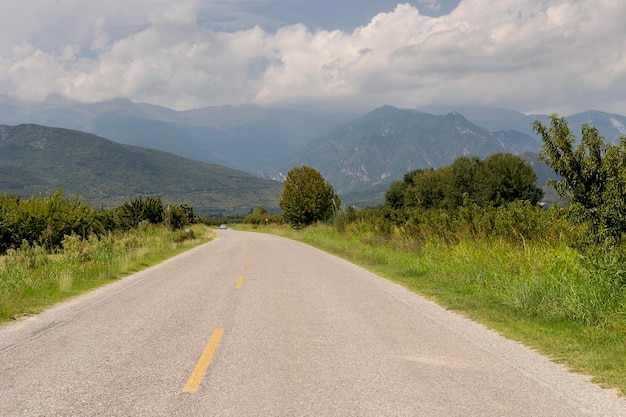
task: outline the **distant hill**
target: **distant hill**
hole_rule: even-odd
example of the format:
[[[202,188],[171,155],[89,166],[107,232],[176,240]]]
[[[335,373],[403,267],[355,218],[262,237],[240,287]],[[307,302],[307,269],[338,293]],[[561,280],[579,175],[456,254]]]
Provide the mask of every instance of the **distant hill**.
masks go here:
[[[285,175],[289,167],[306,164],[319,170],[341,195],[348,196],[347,201],[367,199],[367,189],[381,196],[381,189],[394,180],[399,179],[407,172],[419,168],[438,167],[449,164],[460,156],[471,155],[482,157],[499,152],[510,152],[514,149],[518,154],[537,150],[539,146],[537,140],[518,132],[491,132],[468,121],[461,114],[454,112],[441,116],[387,106],[383,106],[356,120],[337,127],[313,141],[279,165],[283,169],[275,171],[274,175]]]
[[[278,182],[261,179],[246,173],[217,165],[199,162],[159,151],[119,144],[97,136],[78,131],[30,124],[15,126],[0,125],[0,191],[25,197],[52,192],[59,188],[71,195],[78,194],[94,206],[113,207],[138,196],[161,195],[165,202],[191,204],[199,214],[246,214],[259,204],[270,210],[277,210],[282,187]]]
[[[265,108],[251,105],[209,107],[186,111],[176,111],[164,107],[132,102],[126,98],[97,103],[77,103],[53,96],[42,102],[27,102],[0,95],[0,124],[13,125],[33,123],[48,126],[78,130],[98,135],[120,143],[161,150],[199,161],[218,164],[255,174],[260,170],[272,165],[274,161],[296,150],[310,140],[323,134],[336,125],[354,119],[358,115],[350,113]]]

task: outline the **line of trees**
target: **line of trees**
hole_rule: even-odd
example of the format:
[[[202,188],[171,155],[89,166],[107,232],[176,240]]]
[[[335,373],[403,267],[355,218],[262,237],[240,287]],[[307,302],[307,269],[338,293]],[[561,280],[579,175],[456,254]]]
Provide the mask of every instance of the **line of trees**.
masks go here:
[[[187,204],[165,206],[160,196],[139,197],[112,209],[93,209],[77,197],[69,199],[61,189],[51,195],[39,196],[25,199],[15,195],[5,194],[0,195],[0,254],[10,249],[19,249],[25,242],[31,245],[35,244],[51,249],[58,248],[65,237],[73,234],[86,238],[92,235],[101,235],[111,231],[125,231],[143,224],[164,224],[176,230],[198,221],[198,217],[191,206]]]
[[[430,209],[434,208],[455,209],[470,201],[482,207],[493,206],[495,207],[518,200],[527,201],[534,205],[538,203],[543,196],[543,190],[536,185],[537,177],[531,166],[521,158],[515,155],[498,153],[490,156],[483,160],[477,157],[460,157],[448,166],[436,169],[418,169],[405,174],[403,180],[392,182],[385,195],[385,204],[393,209],[409,208]]]
[[[536,185],[537,177],[532,167],[523,159],[515,155],[499,153],[483,159],[475,157],[461,157],[448,166],[436,169],[419,169],[406,173],[403,179],[392,183],[386,192],[384,206],[366,210],[360,214],[354,209],[339,210],[340,199],[318,171],[306,166],[295,168],[288,173],[280,203],[284,220],[294,227],[303,227],[318,221],[334,219],[344,227],[347,222],[365,218],[377,224],[377,230],[401,226],[405,228],[417,223],[453,223],[462,218],[471,222],[482,222],[478,228],[475,223],[470,229],[497,229],[496,220],[505,221],[514,230],[516,221],[535,224],[534,230],[538,232],[559,223],[560,216],[578,230],[587,230],[584,244],[599,244],[612,246],[621,242],[626,231],[626,136],[621,137],[617,144],[606,143],[595,127],[583,125],[581,129],[582,137],[578,144],[565,119],[554,115],[550,116],[549,126],[536,121],[532,127],[542,140],[543,149],[539,157],[558,175],[549,183],[567,204],[564,210],[551,212],[543,218],[537,204],[545,193]]]
[[[495,154],[483,160],[477,157],[461,157],[448,166],[437,169],[419,169],[407,173],[402,180],[393,182],[385,193],[385,204],[380,210],[370,209],[368,217],[372,220],[372,211],[377,212],[380,218],[386,218],[397,224],[402,224],[415,217],[415,212],[423,213],[428,210],[456,210],[464,206],[488,207],[495,208],[517,201],[527,202],[530,207],[535,207],[543,195],[543,190],[536,185],[537,176],[531,166],[520,157],[510,154]],[[318,221],[328,221],[334,219],[340,208],[340,198],[334,189],[317,170],[306,165],[290,170],[284,183],[284,188],[279,205],[283,210],[282,219],[295,228],[305,227]],[[262,208],[258,208],[248,219],[253,220],[261,216]],[[342,213],[342,222],[349,217],[357,219],[352,208],[352,217]]]
[[[419,169],[406,173],[403,179],[392,183],[386,192],[384,206],[369,210],[368,217],[378,223],[386,221],[397,226],[438,218],[444,223],[468,208],[481,209],[486,212],[515,203],[525,203],[511,211],[521,218],[520,206],[529,212],[537,209],[537,204],[543,196],[543,190],[536,185],[537,176],[531,166],[517,155],[498,153],[483,159],[475,157],[461,157],[448,166],[436,169]],[[548,127],[536,121],[533,128],[543,141],[543,150],[539,157],[559,176],[550,182],[561,198],[568,202],[566,212],[568,220],[579,225],[588,225],[590,240],[612,245],[621,241],[626,229],[626,137],[621,137],[618,144],[607,144],[594,126],[582,125],[582,138],[579,144],[563,118],[552,114]],[[83,237],[115,230],[128,230],[142,223],[167,225],[173,229],[179,229],[199,220],[190,205],[164,205],[160,197],[140,197],[109,210],[95,210],[77,198],[70,199],[59,191],[51,195],[25,199],[9,194],[0,195],[0,254],[11,248],[18,248],[25,242],[51,248],[58,247],[66,235],[76,234]],[[339,210],[341,201],[336,191],[317,170],[306,165],[289,170],[279,204],[283,211],[281,216],[270,216],[263,207],[258,207],[248,218],[260,223],[266,219],[284,221],[297,229],[320,221],[336,220],[340,212],[342,225],[359,217],[355,209]],[[445,211],[449,213],[432,215],[429,211]],[[494,220],[483,221],[494,229]],[[507,210],[500,210],[496,218]]]

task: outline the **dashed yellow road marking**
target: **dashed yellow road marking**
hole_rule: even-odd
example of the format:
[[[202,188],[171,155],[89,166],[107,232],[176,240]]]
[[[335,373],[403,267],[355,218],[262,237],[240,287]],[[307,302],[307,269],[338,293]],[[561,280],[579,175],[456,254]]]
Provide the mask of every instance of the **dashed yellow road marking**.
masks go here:
[[[244,275],[241,275],[238,280],[235,287],[236,289],[240,289],[242,288],[245,277]]]
[[[221,338],[224,332],[224,328],[217,328],[211,336],[201,356],[183,389],[183,392],[192,393],[197,391],[202,381],[211,362],[219,344]]]

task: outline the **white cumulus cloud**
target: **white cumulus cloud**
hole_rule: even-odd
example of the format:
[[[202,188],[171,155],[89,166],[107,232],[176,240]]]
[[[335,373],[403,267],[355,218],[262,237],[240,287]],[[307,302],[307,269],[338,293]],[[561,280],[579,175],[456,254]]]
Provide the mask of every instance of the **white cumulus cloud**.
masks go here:
[[[626,3],[607,0],[552,1],[538,0],[462,0],[450,14],[433,17],[421,13],[420,8],[438,8],[437,1],[418,1],[416,6],[406,3],[374,16],[367,24],[350,31],[312,29],[301,24],[289,25],[270,33],[257,26],[223,33],[203,24],[223,2],[138,0],[130,6],[118,0],[85,2],[74,0],[29,0],[23,7],[12,1],[12,12],[19,14],[18,6],[27,8],[33,19],[23,26],[0,17],[7,34],[0,42],[0,92],[38,101],[55,92],[79,101],[97,101],[120,97],[182,109],[211,105],[250,103],[279,106],[314,106],[367,110],[383,104],[411,107],[433,104],[502,106],[524,111],[570,112],[593,108],[624,113],[626,91],[626,41],[622,35]]]

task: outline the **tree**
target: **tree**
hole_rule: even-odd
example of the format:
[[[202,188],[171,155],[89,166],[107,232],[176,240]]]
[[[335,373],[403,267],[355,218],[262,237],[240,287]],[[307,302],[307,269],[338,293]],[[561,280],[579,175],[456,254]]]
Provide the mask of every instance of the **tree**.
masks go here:
[[[173,230],[178,230],[183,228],[189,225],[190,221],[189,217],[188,210],[181,206],[175,205],[168,205],[164,211],[164,223]]]
[[[268,218],[269,214],[266,208],[260,205],[255,208],[253,212],[244,218],[244,223],[255,224],[263,224],[266,218]]]
[[[405,195],[408,185],[406,181],[397,180],[392,182],[388,188],[385,193],[385,205],[386,205],[394,209],[399,209],[405,207]]]
[[[284,189],[279,204],[283,211],[283,215],[286,221],[294,227],[303,227],[320,220],[327,220],[331,218],[335,210],[339,209],[340,203],[340,198],[333,188],[317,170],[305,165],[300,167],[296,167],[290,170],[284,182]]]
[[[536,185],[537,177],[536,173],[530,165],[520,157],[510,154],[497,153],[486,158],[482,166],[483,174],[484,195],[483,199],[496,207],[503,203],[518,200],[524,200],[528,201],[533,205],[537,204],[544,194],[543,190]]]
[[[466,197],[480,205],[484,205],[482,200],[479,196],[484,190],[484,186],[481,182],[481,171],[483,163],[478,157],[474,156],[470,157],[463,156],[458,158],[450,165],[441,169],[444,191],[444,199],[443,204],[445,208],[454,209],[463,205]]]
[[[529,201],[534,206],[543,195],[543,190],[536,186],[536,174],[530,165],[520,157],[510,154],[494,154],[483,160],[476,157],[459,157],[451,165],[437,169],[418,169],[405,174],[402,182],[398,181],[392,183],[385,195],[385,204],[393,209],[406,208],[430,209],[432,208],[455,209],[462,206],[469,201],[481,207],[493,206],[495,207],[518,200]]]
[[[533,130],[541,136],[543,144],[542,159],[560,178],[549,182],[561,197],[568,201],[570,215],[574,220],[590,222],[593,231],[600,239],[607,238],[619,239],[626,230],[626,175],[623,171],[626,167],[626,137],[622,136],[618,145],[607,144],[596,128],[586,124],[581,127],[582,139],[575,150],[576,138],[569,128],[565,119],[554,114],[550,116],[550,126],[544,126],[540,121],[534,121]]]
[[[179,205],[180,209],[184,211],[186,214],[190,224],[194,224],[198,223],[199,219],[197,214],[195,212],[194,207],[187,203],[183,203]]]
[[[426,209],[439,207],[444,199],[443,178],[441,170],[427,169],[419,169],[414,171],[408,176],[405,175],[405,181],[407,181],[407,185],[404,196],[404,204],[414,207],[418,207]]]

